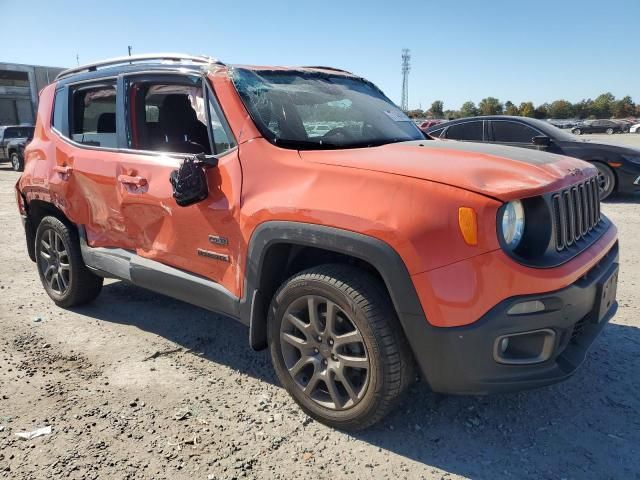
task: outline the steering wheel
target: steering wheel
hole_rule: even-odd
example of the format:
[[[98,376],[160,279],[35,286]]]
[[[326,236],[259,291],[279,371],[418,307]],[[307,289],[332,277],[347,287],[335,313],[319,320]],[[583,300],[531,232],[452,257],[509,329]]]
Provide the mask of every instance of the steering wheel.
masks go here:
[[[354,138],[352,133],[347,129],[344,127],[337,127],[331,130],[330,130],[321,137],[325,139],[333,137],[342,137],[347,140],[351,140]]]

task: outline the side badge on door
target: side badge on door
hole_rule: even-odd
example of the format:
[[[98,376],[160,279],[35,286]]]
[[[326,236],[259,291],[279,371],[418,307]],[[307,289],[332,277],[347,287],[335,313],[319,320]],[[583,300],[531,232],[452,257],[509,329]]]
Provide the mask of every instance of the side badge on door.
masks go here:
[[[227,262],[229,262],[229,256],[227,255],[199,248],[197,250],[197,254],[200,256],[222,261]]]
[[[208,238],[209,242],[215,245],[219,245],[224,246],[228,245],[228,238],[215,235],[209,235]]]

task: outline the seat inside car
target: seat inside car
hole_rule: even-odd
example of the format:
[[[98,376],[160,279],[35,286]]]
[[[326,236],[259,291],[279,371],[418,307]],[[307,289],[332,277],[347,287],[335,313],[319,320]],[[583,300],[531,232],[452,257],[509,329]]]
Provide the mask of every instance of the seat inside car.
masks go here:
[[[116,133],[116,117],[115,113],[106,112],[101,114],[98,118],[97,125],[97,133]]]
[[[164,98],[159,111],[159,128],[155,135],[161,136],[154,141],[156,149],[170,151],[190,153],[203,153],[210,154],[209,139],[206,126],[198,120],[197,115],[186,94],[169,94]]]

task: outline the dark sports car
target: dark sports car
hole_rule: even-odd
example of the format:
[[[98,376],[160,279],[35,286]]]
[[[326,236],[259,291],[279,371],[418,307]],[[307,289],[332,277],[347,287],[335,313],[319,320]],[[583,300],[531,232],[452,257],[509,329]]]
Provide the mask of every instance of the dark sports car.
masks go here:
[[[581,159],[591,163],[598,168],[601,199],[605,198],[616,192],[626,193],[640,191],[640,149],[619,145],[595,142],[579,138],[544,121],[525,117],[509,116],[486,116],[460,119],[438,125],[426,130],[430,136],[444,139],[501,144],[541,150]]]
[[[576,135],[580,135],[584,133],[608,133],[606,134],[623,133],[625,130],[625,124],[623,123],[605,119],[601,120],[587,120],[576,125],[570,131]]]

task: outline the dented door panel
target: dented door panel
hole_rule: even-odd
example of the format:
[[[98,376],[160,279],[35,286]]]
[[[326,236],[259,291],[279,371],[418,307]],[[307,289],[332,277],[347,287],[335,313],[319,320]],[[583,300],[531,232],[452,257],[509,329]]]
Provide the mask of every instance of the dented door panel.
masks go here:
[[[218,166],[207,168],[206,173],[209,190],[208,198],[193,205],[181,207],[175,202],[169,178],[172,171],[180,166],[182,159],[173,156],[130,153],[121,153],[114,177],[119,178],[115,189],[126,235],[138,255],[205,277],[221,284],[236,296],[240,294],[240,285],[237,273],[239,253],[241,248],[237,223],[240,196],[241,174],[237,150],[233,150],[220,158]],[[209,241],[210,236],[227,239],[226,245]]]

